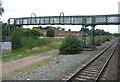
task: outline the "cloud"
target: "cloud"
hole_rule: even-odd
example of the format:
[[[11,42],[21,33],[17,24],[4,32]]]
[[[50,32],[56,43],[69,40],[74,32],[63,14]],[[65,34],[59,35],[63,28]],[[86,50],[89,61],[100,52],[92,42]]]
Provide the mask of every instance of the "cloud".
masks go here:
[[[102,15],[107,14],[117,14],[118,12],[118,5],[117,7],[119,0],[4,0],[3,3],[3,5],[5,9],[5,13],[3,15],[2,19],[6,22],[9,18],[20,17],[30,17],[31,15],[31,13],[35,13],[38,16],[59,16],[60,12],[64,12],[65,16],[68,15],[95,15],[104,14]]]

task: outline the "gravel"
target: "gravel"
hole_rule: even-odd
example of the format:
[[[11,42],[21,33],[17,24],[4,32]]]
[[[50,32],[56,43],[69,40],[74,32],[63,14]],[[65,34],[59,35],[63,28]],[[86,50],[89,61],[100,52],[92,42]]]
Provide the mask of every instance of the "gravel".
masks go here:
[[[117,48],[109,62],[102,75],[100,79],[103,80],[110,80],[108,81],[112,80],[115,81],[116,79],[116,82],[119,78],[118,77],[118,48]]]
[[[15,77],[10,78],[10,80],[26,80],[24,79],[33,80],[60,80],[68,78],[65,76],[68,76],[76,69],[81,66],[81,68],[84,64],[95,56],[109,44],[111,42],[107,42],[105,43],[101,46],[97,46],[97,48],[96,46],[97,50],[91,51],[81,51],[81,53],[80,54],[68,55],[61,55],[52,59],[54,60],[47,65],[36,68],[32,70],[30,74],[24,75],[22,75],[22,74]]]

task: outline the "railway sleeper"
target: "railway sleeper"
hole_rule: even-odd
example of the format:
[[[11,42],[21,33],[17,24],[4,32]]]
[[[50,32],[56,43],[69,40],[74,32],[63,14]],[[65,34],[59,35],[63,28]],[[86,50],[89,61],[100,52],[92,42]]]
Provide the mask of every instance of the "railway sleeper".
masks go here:
[[[99,70],[88,70],[90,71],[86,70],[82,72],[87,73],[91,73],[92,74],[99,73]]]
[[[86,79],[84,78],[75,78],[75,80],[79,80],[86,81]]]
[[[91,76],[95,77],[99,74],[93,74],[89,73],[85,74],[87,73],[81,73],[82,76],[88,76],[93,77]]]
[[[96,78],[98,74],[82,74],[78,77],[87,77],[85,76],[92,78],[90,79],[95,79]]]
[[[86,76],[88,75],[84,76],[81,75],[78,77],[77,78],[87,79],[85,80],[95,79],[95,77],[91,76]]]
[[[96,68],[87,68],[86,71],[98,71],[98,69]]]

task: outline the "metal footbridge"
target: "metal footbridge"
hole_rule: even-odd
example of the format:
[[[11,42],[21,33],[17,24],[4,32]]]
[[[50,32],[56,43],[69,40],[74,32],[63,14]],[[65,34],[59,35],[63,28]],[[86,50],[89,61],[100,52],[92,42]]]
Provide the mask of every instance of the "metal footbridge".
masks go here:
[[[31,15],[31,17],[14,18],[9,18],[8,20],[8,24],[11,25],[17,26],[28,25],[82,25],[82,28],[85,28],[85,29],[82,30],[83,31],[82,34],[83,32],[82,37],[82,43],[84,48],[86,45],[86,35],[85,30],[87,28],[85,27],[90,26],[92,27],[91,34],[91,46],[94,46],[94,30],[96,25],[120,25],[120,14],[116,14],[102,15],[92,15],[76,16],[64,16],[64,13],[62,12],[61,11],[60,16],[50,16],[36,17],[36,16],[33,12]],[[33,14],[34,16],[33,18],[32,16]]]
[[[64,15],[65,14],[61,13],[60,16],[50,16],[36,17],[36,14],[35,17],[31,17],[33,16],[29,17],[15,18],[9,18],[8,20],[8,24],[21,25],[82,25],[86,26],[99,25],[119,25],[120,23],[120,14],[104,15],[95,15],[79,16],[64,16]],[[61,14],[62,14],[63,14],[62,17]]]

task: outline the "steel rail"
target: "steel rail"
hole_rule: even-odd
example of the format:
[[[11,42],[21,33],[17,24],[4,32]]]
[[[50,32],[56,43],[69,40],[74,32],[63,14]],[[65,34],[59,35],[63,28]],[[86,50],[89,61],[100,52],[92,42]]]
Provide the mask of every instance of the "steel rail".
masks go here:
[[[98,75],[95,80],[95,82],[98,80],[99,80],[99,79],[103,72],[105,68],[108,64],[110,60],[116,49],[118,45],[116,45],[116,46],[111,53],[104,65],[100,71]]]
[[[71,79],[75,77],[78,73],[84,69],[90,64],[94,61],[102,54],[107,50],[109,49],[107,48],[109,48],[118,40],[116,40],[113,42],[103,50],[91,60],[84,65],[84,67],[83,67],[79,70],[75,72],[72,76],[68,78],[65,82],[67,82],[71,81]]]

